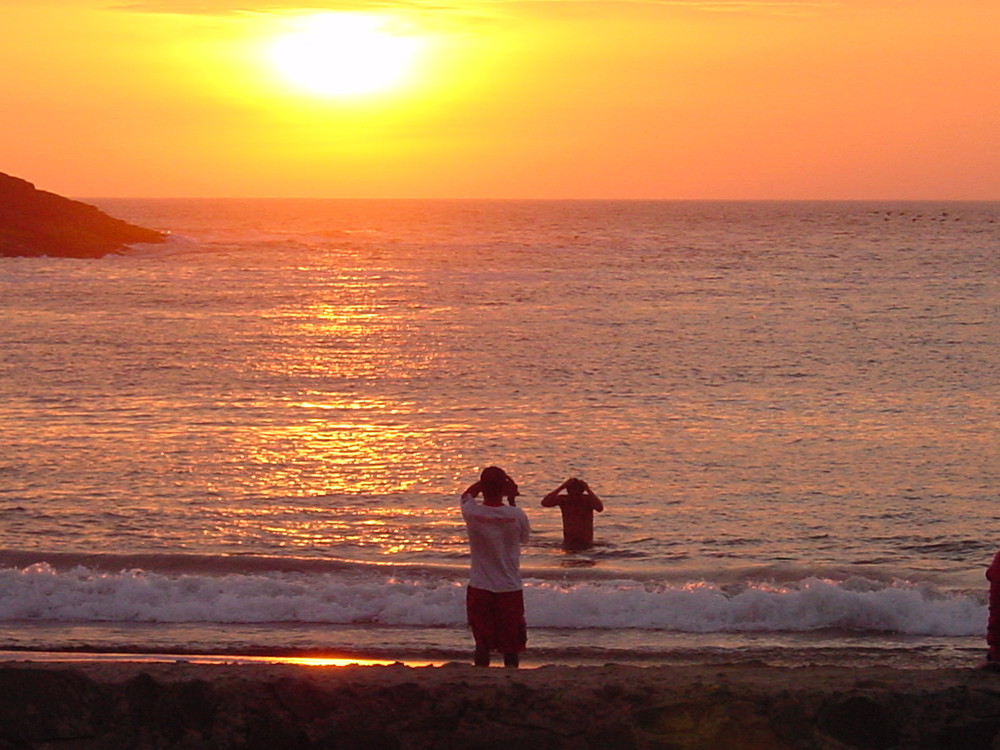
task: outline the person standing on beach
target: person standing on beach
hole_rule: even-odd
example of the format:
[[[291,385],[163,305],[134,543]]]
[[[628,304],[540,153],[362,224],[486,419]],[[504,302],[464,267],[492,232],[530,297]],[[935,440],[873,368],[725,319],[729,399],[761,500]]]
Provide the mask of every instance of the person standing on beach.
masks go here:
[[[986,638],[988,649],[986,667],[995,671],[1000,671],[1000,552],[998,552],[986,572],[986,577],[990,583],[989,594],[988,620]]]
[[[541,502],[542,507],[560,507],[563,521],[563,548],[569,551],[587,549],[593,545],[594,531],[594,512],[603,512],[604,506],[599,497],[594,493],[586,482],[577,478],[570,478],[544,497]]]
[[[515,507],[515,497],[519,494],[516,483],[499,467],[491,466],[483,470],[479,479],[461,495],[461,511],[466,524],[471,556],[471,568],[466,600],[467,615],[475,643],[474,662],[476,666],[489,666],[491,651],[501,651],[506,667],[518,668],[520,654],[526,647],[527,635],[520,567],[520,546],[528,540],[530,529],[528,518],[522,509]],[[481,494],[484,500],[481,504],[475,500]]]

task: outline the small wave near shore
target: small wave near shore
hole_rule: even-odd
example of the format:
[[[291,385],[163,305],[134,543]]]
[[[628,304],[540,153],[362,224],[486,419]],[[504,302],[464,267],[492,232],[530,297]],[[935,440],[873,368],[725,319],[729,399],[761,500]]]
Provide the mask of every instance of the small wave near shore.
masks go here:
[[[465,567],[461,566],[387,566],[332,560],[139,555],[30,556],[25,553],[0,554],[0,621],[63,623],[243,623],[359,625],[386,627],[463,628],[464,622]],[[952,591],[926,581],[856,576],[835,579],[815,574],[777,580],[745,579],[639,580],[624,577],[587,578],[550,571],[529,572],[524,586],[530,627],[600,631],[643,630],[677,633],[805,633],[821,631],[955,637],[974,636],[984,632],[987,613],[984,591]]]

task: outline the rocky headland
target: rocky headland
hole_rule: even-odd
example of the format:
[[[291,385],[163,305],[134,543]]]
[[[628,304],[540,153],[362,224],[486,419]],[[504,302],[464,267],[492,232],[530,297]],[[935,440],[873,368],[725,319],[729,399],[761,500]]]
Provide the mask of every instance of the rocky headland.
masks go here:
[[[136,243],[155,243],[165,241],[166,235],[158,231],[134,225],[107,215],[94,206],[40,190],[26,180],[0,173],[0,256],[40,256],[86,258],[94,258],[122,252],[128,245]]]
[[[413,668],[404,666],[310,667],[287,665],[217,665],[116,663],[50,664],[9,662],[0,666],[0,748],[179,750],[511,750],[984,750],[1000,747],[1000,674],[968,670],[821,667],[778,668],[755,663],[739,666],[623,667],[545,667],[517,670],[452,665]]]

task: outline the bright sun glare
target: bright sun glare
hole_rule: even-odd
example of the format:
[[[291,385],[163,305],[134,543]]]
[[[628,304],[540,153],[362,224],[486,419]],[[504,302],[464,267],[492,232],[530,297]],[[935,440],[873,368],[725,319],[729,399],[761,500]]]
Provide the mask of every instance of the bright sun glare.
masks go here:
[[[348,97],[377,93],[396,88],[408,80],[423,44],[417,37],[397,33],[386,18],[373,15],[350,13],[318,13],[297,17],[292,21],[293,29],[268,43],[266,52],[269,63],[286,82],[298,90],[317,96]]]

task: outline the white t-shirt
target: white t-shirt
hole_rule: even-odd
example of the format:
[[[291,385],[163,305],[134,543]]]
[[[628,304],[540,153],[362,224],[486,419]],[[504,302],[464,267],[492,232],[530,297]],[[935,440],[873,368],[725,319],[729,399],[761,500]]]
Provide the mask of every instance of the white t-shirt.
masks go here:
[[[471,554],[470,586],[498,593],[521,590],[522,586],[519,570],[520,544],[528,541],[530,528],[527,516],[522,509],[510,505],[492,506],[480,504],[472,495],[463,494],[461,498],[461,509],[467,528]]]

